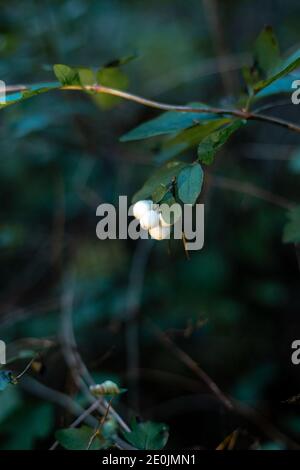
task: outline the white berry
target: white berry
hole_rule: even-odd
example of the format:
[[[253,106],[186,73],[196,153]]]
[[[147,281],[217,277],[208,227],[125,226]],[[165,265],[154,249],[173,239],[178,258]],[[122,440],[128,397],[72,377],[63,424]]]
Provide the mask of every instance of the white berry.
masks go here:
[[[151,238],[158,240],[162,240],[168,238],[169,238],[171,231],[170,227],[164,227],[160,225],[150,229],[149,232]]]
[[[151,200],[141,200],[134,204],[133,209],[133,213],[134,217],[140,220],[146,212],[147,212],[152,209],[153,203]]]
[[[140,220],[140,224],[141,226],[144,230],[148,230],[157,227],[159,224],[159,214],[157,211],[153,210],[149,210],[148,212],[144,213],[144,214]]]

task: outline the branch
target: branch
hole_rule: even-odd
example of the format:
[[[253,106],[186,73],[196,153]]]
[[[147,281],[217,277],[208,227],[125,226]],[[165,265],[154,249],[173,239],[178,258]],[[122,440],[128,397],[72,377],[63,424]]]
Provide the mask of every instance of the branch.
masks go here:
[[[184,112],[187,113],[189,112],[201,114],[213,114],[222,116],[227,115],[237,117],[241,119],[250,120],[261,121],[280,126],[295,132],[300,133],[300,126],[285,120],[256,112],[252,112],[245,109],[219,108],[220,107],[203,107],[203,108],[181,105],[175,105],[151,100],[131,93],[97,84],[88,86],[72,85],[64,85],[51,88],[51,90],[59,89],[62,90],[66,90],[89,91],[97,93],[101,93],[119,97],[126,100],[132,101],[145,106],[166,111]],[[22,85],[6,86],[6,92],[31,90],[30,86]]]
[[[89,386],[95,384],[93,379],[79,353],[73,329],[72,317],[72,313],[74,298],[74,278],[72,274],[67,277],[68,283],[62,297],[62,312],[61,337],[62,351],[67,364],[68,365],[75,383],[91,403],[97,401],[99,411],[105,415],[108,404],[104,398],[101,400],[96,400],[89,390]],[[130,428],[113,407],[110,407],[109,413],[117,422],[121,428],[127,432],[130,432]]]
[[[286,444],[290,448],[299,450],[300,445],[285,435],[279,430],[262,415],[253,408],[239,402],[224,394],[223,392],[213,380],[186,352],[181,349],[161,330],[147,318],[148,322],[152,327],[153,332],[161,344],[165,346],[175,357],[205,383],[210,390],[229,411],[234,411],[257,426],[268,436],[276,442]]]
[[[280,126],[286,128],[295,132],[300,133],[300,126],[285,120],[271,116],[241,109],[237,109],[213,107],[207,107],[199,108],[191,106],[180,105],[176,105],[150,100],[134,94],[111,88],[100,85],[85,86],[85,87],[74,85],[69,85],[67,86],[63,86],[59,89],[66,90],[80,90],[93,91],[97,93],[102,93],[119,97],[149,107],[166,111],[185,112],[198,113],[203,114],[230,115],[241,119],[261,121]]]
[[[95,410],[98,404],[98,402],[93,403],[89,408],[85,410],[75,401],[67,395],[61,392],[48,387],[29,376],[25,376],[22,381],[21,384],[22,389],[34,395],[47,401],[51,402],[68,411],[73,415],[78,417],[71,423],[70,428],[73,428],[84,422],[91,427],[97,425],[97,419],[92,414]],[[118,436],[115,436],[115,443],[118,448],[126,450],[131,450],[135,449]],[[57,440],[53,445],[50,450],[54,449],[58,446]]]
[[[288,210],[293,208],[296,204],[289,200],[281,196],[259,187],[247,182],[243,182],[222,176],[216,176],[212,182],[213,185],[219,187],[241,193],[261,199],[274,205],[281,208]]]
[[[150,324],[155,335],[162,344],[168,349],[184,364],[198,376],[207,386],[211,391],[223,404],[225,408],[232,411],[234,407],[230,399],[222,392],[218,386],[204,370],[187,354],[176,345],[172,341],[168,336],[153,323],[147,318],[148,322]]]

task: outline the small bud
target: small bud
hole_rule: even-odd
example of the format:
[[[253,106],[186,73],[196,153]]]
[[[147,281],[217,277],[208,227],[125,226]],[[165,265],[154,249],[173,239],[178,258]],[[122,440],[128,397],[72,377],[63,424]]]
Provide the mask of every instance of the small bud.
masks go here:
[[[118,386],[118,385],[113,382],[109,380],[107,380],[101,384],[90,385],[89,389],[92,394],[97,397],[97,396],[110,395],[117,395],[121,393],[121,389]]]

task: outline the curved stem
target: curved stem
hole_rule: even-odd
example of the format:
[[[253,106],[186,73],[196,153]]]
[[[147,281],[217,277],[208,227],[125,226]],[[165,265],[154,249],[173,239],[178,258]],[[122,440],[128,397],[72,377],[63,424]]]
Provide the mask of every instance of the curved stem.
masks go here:
[[[102,93],[111,95],[119,97],[149,107],[166,111],[184,112],[199,113],[221,114],[222,115],[227,114],[234,115],[238,117],[245,117],[245,113],[243,111],[237,110],[213,107],[205,107],[201,108],[197,107],[181,105],[174,105],[166,103],[156,101],[152,100],[130,93],[120,90],[100,85],[87,86],[83,87],[75,85],[69,85],[65,86],[62,86],[61,89],[66,90],[82,90],[93,91],[97,93]]]
[[[102,93],[111,95],[135,102],[142,105],[166,111],[185,112],[222,115],[231,115],[242,119],[249,120],[263,121],[286,128],[295,132],[300,133],[300,126],[285,120],[267,115],[240,109],[223,108],[215,107],[207,107],[199,108],[191,106],[175,105],[151,100],[131,93],[100,85],[95,85],[82,87],[75,85],[71,85],[69,86],[62,86],[61,89],[68,90],[82,90],[93,91],[97,93]]]
[[[152,100],[130,93],[101,85],[96,84],[88,86],[72,85],[63,85],[53,89],[69,90],[90,91],[97,93],[102,93],[119,97],[126,100],[132,101],[145,106],[166,111],[173,111],[177,112],[205,114],[226,115],[234,116],[241,119],[250,120],[261,121],[280,126],[285,128],[294,132],[300,133],[300,126],[280,118],[249,111],[246,109],[237,109],[213,107],[202,107],[202,108],[191,106],[169,104]],[[30,87],[25,85],[6,86],[6,92],[15,91],[22,91],[30,89]]]

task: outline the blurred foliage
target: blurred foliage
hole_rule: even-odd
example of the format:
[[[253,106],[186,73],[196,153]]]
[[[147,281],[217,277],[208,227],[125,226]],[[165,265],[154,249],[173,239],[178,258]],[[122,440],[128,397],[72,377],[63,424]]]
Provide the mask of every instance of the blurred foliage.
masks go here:
[[[75,387],[59,343],[62,330],[62,300],[69,272],[75,272],[72,318],[79,350],[96,383],[112,380],[129,391],[113,402],[118,412],[136,428],[126,439],[140,449],[150,435],[151,448],[215,447],[239,425],[248,437],[238,445],[246,449],[258,441],[261,448],[283,448],[270,440],[261,429],[223,409],[203,384],[159,343],[146,318],[163,330],[205,370],[225,392],[247,404],[255,405],[270,421],[296,440],[300,438],[299,409],[282,401],[299,392],[299,375],[290,360],[290,343],[299,336],[299,268],[293,243],[282,244],[282,231],[286,242],[299,242],[299,208],[287,210],[258,197],[218,185],[218,177],[261,188],[299,206],[299,137],[283,128],[252,122],[231,134],[235,121],[215,115],[162,113],[111,97],[59,90],[52,70],[53,64],[67,64],[78,71],[80,83],[89,84],[97,74],[100,81],[161,101],[179,104],[232,106],[242,88],[241,104],[247,101],[247,90],[256,95],[253,99],[283,101],[298,70],[284,77],[283,72],[298,66],[300,5],[296,0],[259,2],[248,0],[217,2],[226,46],[230,54],[220,62],[205,8],[199,1],[55,0],[48,2],[1,2],[0,78],[8,84],[36,84],[29,92],[13,94],[11,101],[40,94],[0,111],[0,167],[1,217],[0,224],[1,290],[0,338],[10,344],[27,338],[51,341],[51,348],[37,351],[42,367],[28,371],[30,379],[13,386],[1,368],[0,387],[0,445],[2,449],[49,449],[57,429],[60,442],[74,417],[51,396],[42,397],[36,383],[69,396],[77,405],[89,406]],[[217,133],[217,155],[204,178],[205,226],[205,247],[187,260],[181,242],[155,243],[146,270],[138,321],[139,379],[135,382],[129,359],[128,284],[137,242],[127,240],[98,241],[96,237],[96,207],[102,202],[118,203],[118,195],[132,196],[146,183],[146,198],[162,184],[168,193],[175,166],[186,170],[204,149],[215,155]],[[90,439],[91,427],[81,427],[68,433],[64,447],[71,448],[76,438]],[[277,108],[274,115],[299,123],[297,105]],[[9,366],[14,377],[25,369],[32,354],[21,356]],[[253,42],[266,23],[274,25],[282,55],[270,29],[264,30],[263,51]],[[170,160],[167,172],[154,181],[148,176],[157,174],[157,165]],[[233,94],[225,88],[224,74],[239,85]],[[256,52],[256,70],[245,51]],[[195,200],[187,187],[184,194]],[[102,447],[103,442],[96,440],[93,445]],[[143,421],[131,421],[138,414]],[[201,118],[203,126],[193,126]],[[167,425],[171,432],[167,442]],[[124,60],[134,54],[135,60]]]

